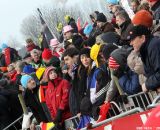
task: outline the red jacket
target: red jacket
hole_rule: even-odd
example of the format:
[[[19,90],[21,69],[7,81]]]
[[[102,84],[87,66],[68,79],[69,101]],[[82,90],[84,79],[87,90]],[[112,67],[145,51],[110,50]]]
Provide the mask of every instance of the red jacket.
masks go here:
[[[46,95],[45,93],[46,97],[45,96],[46,100],[46,103],[50,111],[52,118],[53,120],[56,116],[58,108],[59,109],[63,110],[62,122],[63,121],[71,117],[71,115],[69,111],[69,97],[70,83],[66,80],[59,78],[58,78],[53,81],[49,81],[47,90],[46,91]]]

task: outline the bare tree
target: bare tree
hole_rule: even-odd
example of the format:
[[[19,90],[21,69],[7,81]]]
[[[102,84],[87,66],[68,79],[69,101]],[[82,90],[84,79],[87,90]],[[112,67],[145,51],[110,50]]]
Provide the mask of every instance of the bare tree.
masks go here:
[[[36,44],[38,41],[38,37],[40,34],[41,30],[41,26],[39,18],[37,14],[35,13],[34,15],[30,15],[30,16],[24,19],[21,25],[21,32],[26,40],[26,38],[32,38],[35,42]]]
[[[11,35],[8,39],[7,44],[11,47],[17,49],[21,47],[22,45],[17,39],[16,37],[12,36]]]
[[[95,1],[87,0],[80,0],[82,1],[76,0],[57,0],[53,0],[53,5],[49,5],[41,7],[40,9],[43,15],[43,17],[50,30],[51,30],[58,38],[59,34],[56,29],[58,23],[60,22],[64,25],[66,24],[64,21],[64,17],[65,15],[69,15],[73,17],[76,21],[78,17],[80,17],[82,21],[82,24],[87,21],[89,22],[90,21],[89,14],[90,14],[94,11],[97,10],[101,12],[102,11],[103,11],[109,19],[110,15],[108,10],[107,10],[105,5],[104,0],[93,0]],[[38,36],[40,35],[41,30],[41,26],[38,14],[39,13],[35,12],[34,15],[30,15],[29,17],[25,18],[23,22],[21,27],[21,31],[25,38],[31,37],[37,44],[38,40]],[[79,4],[79,7],[77,7],[77,4]]]

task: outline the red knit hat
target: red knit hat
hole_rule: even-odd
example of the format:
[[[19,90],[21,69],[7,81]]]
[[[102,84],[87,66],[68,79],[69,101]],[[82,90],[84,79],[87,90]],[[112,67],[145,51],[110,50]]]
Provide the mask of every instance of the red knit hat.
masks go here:
[[[42,53],[42,59],[46,59],[47,60],[51,59],[53,57],[52,53],[50,49],[44,49],[44,51]]]
[[[154,2],[159,0],[148,0],[148,2]]]
[[[47,67],[44,73],[43,78],[48,78],[48,75],[51,70],[56,70],[56,68],[52,66],[48,66],[50,67]]]
[[[109,60],[109,68],[112,69],[118,69],[120,65],[118,64],[114,58],[110,57]]]
[[[132,20],[132,23],[136,25],[143,25],[149,28],[152,27],[153,22],[153,18],[150,12],[149,12],[145,10],[142,10],[138,11],[135,15]]]

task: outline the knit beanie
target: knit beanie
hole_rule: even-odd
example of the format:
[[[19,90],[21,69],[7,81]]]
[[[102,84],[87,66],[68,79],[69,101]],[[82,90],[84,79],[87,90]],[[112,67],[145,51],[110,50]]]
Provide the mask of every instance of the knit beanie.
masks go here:
[[[93,45],[91,49],[90,54],[91,59],[95,61],[97,67],[98,67],[98,63],[97,59],[100,49],[101,45],[100,45],[97,44]]]
[[[159,0],[146,0],[149,2],[154,2]]]
[[[36,71],[35,70],[32,66],[33,65],[26,65],[25,67],[24,65],[23,72],[23,73],[28,74],[30,74]]]
[[[119,2],[119,0],[106,0],[106,2],[113,5],[117,5]]]
[[[90,57],[90,49],[88,48],[84,48],[80,50],[79,56],[80,56],[84,54],[89,57]]]
[[[43,77],[48,79],[49,77],[49,72],[52,70],[56,70],[56,68],[52,66],[50,66],[46,68],[44,73]]]
[[[44,49],[44,51],[42,53],[42,59],[50,60],[53,56],[51,50],[49,49]]]
[[[83,31],[85,35],[90,35],[91,31],[92,33],[93,27],[91,24],[88,24],[84,29],[84,31]]]
[[[114,50],[111,54],[111,56],[116,62],[117,63],[122,67],[120,68],[124,68],[127,64],[127,58],[130,52],[129,50],[122,48]]]
[[[7,45],[6,43],[3,43],[1,47],[2,49],[3,50],[9,47]]]
[[[114,32],[107,32],[103,34],[102,33],[101,38],[104,43],[113,43],[118,44],[120,40],[120,36],[116,33]]]
[[[103,13],[99,13],[97,16],[96,22],[97,21],[106,23],[104,22],[107,22],[107,18],[106,17]]]
[[[118,48],[116,45],[110,43],[105,45],[104,46],[102,50],[102,53],[106,61],[109,59],[110,55],[114,50]]]
[[[153,18],[151,14],[149,14],[151,13],[145,10],[141,10],[139,11],[135,14],[135,15],[132,20],[132,23],[136,25],[143,25],[149,28],[152,27],[153,23]]]
[[[109,68],[112,69],[118,69],[120,65],[118,64],[116,60],[112,57],[110,57],[109,60]]]
[[[23,75],[21,78],[21,83],[22,87],[27,88],[28,81],[33,78],[29,75]]]

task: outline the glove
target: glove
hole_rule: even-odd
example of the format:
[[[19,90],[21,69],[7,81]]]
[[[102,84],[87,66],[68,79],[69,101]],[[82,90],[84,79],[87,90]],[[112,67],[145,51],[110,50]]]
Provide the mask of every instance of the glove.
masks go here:
[[[129,96],[125,95],[121,95],[117,97],[117,101],[121,103],[127,104],[128,102],[128,98],[127,97]]]
[[[58,110],[56,116],[54,120],[55,123],[57,123],[61,122],[62,118],[63,110],[59,109]]]
[[[30,119],[32,115],[32,113],[30,111],[26,116],[24,113],[23,117],[22,126],[22,130],[30,128],[31,119]]]

